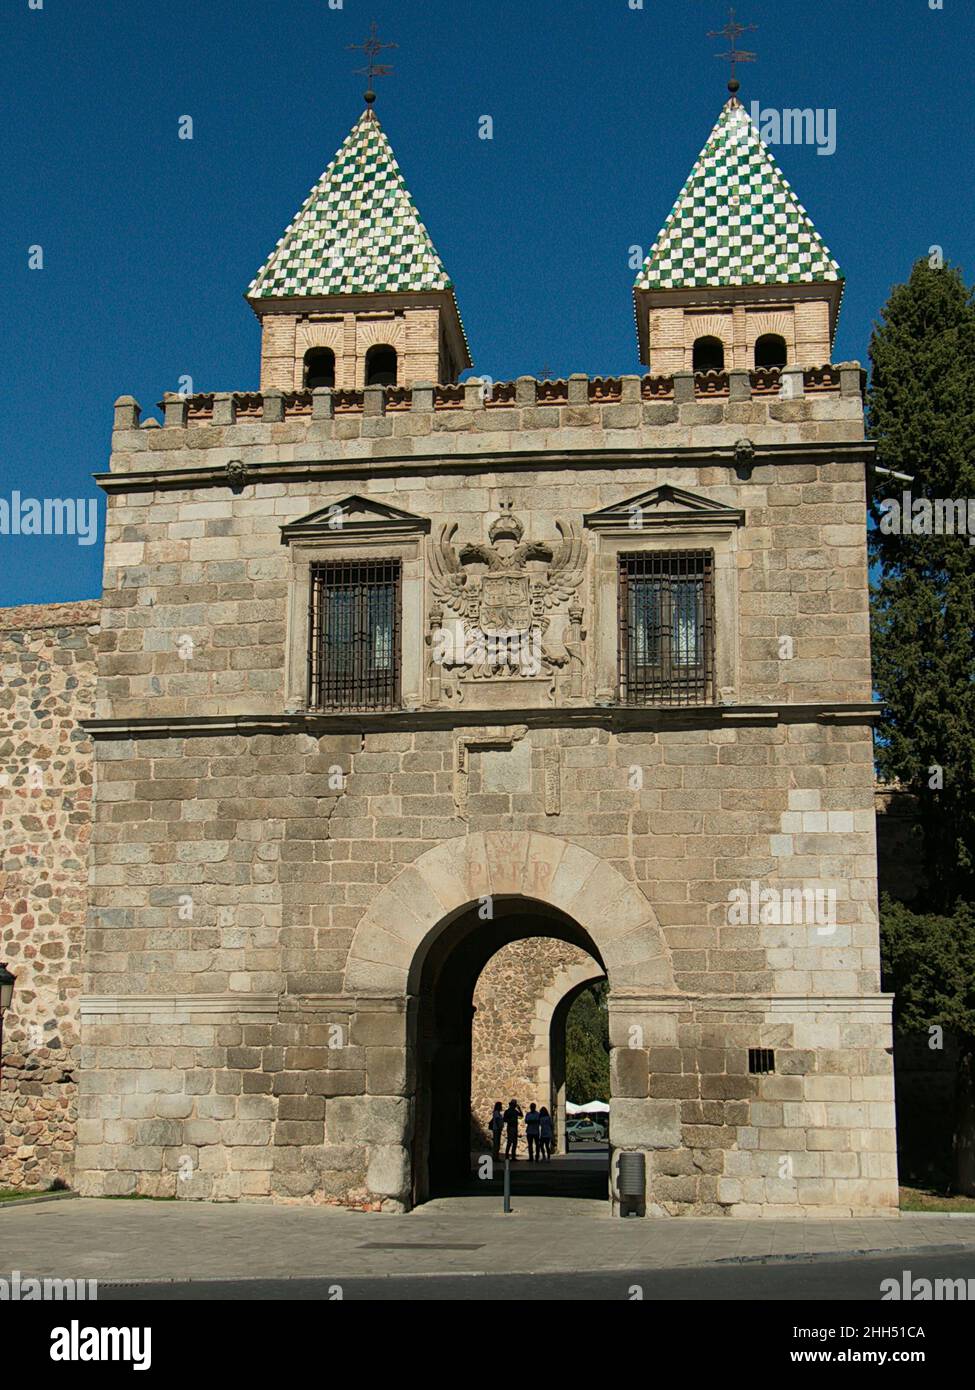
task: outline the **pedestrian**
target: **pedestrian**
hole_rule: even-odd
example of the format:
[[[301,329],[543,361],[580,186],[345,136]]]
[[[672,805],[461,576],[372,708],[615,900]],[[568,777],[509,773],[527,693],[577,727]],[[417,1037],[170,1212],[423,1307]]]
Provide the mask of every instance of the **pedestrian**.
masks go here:
[[[517,1159],[518,1128],[518,1119],[524,1116],[516,1099],[511,1099],[503,1117],[506,1129],[506,1139],[505,1158]]]
[[[553,1120],[547,1108],[543,1106],[540,1110],[539,1131],[539,1144],[542,1156],[547,1161],[551,1160],[554,1131]]]
[[[529,1110],[525,1118],[525,1124],[529,1161],[538,1161],[541,1156],[539,1147],[540,1115],[534,1102],[530,1104]]]
[[[492,1140],[492,1155],[494,1159],[499,1158],[502,1132],[504,1127],[503,1108],[501,1101],[496,1101],[488,1125]]]

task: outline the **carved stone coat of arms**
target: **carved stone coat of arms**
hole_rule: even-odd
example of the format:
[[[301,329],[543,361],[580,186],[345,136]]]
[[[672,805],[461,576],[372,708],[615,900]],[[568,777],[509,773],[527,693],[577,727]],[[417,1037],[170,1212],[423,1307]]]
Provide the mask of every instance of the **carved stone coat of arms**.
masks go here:
[[[560,540],[546,541],[525,539],[523,523],[511,511],[511,502],[501,503],[502,513],[490,526],[488,544],[474,540],[455,547],[456,523],[444,525],[431,549],[431,585],[435,599],[430,615],[434,694],[462,700],[465,680],[546,679],[553,699],[558,672],[569,678],[569,694],[581,693],[583,608],[576,594],[585,575],[586,549],[571,523],[555,520]]]

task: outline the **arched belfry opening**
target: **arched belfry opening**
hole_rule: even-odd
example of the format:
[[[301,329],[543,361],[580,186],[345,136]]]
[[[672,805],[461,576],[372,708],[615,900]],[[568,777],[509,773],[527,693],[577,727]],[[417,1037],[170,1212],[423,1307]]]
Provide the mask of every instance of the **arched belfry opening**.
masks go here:
[[[365,373],[365,386],[397,386],[398,362],[396,349],[388,345],[377,344],[369,348],[366,356]]]
[[[721,340],[715,336],[705,335],[694,340],[692,366],[694,372],[720,371],[724,369],[725,363],[725,355],[724,346]]]
[[[775,333],[762,334],[756,341],[754,352],[754,364],[756,369],[781,368],[787,365],[787,345],[784,337]]]
[[[326,347],[310,348],[304,355],[303,364],[303,387],[307,390],[319,388],[334,388],[336,379],[336,364],[334,351]]]
[[[494,1191],[490,1182],[478,1179],[478,1123],[488,1116],[472,1113],[472,1047],[475,989],[486,966],[507,944],[539,938],[566,943],[584,953],[589,966],[582,973],[592,981],[605,977],[605,966],[589,933],[560,909],[523,897],[489,898],[486,918],[484,901],[477,901],[455,914],[433,934],[414,969],[416,1082],[413,1147],[414,1202],[465,1191]],[[525,1112],[531,1100],[550,1109],[560,1084],[563,1096],[562,1127],[556,1134],[556,1146],[564,1153],[564,1034],[568,1005],[561,999],[545,1022],[547,1027],[561,1028],[562,1048],[556,1042],[556,1075],[538,1086],[536,1093],[516,1096]],[[531,1174],[538,1190],[608,1196],[608,1153],[601,1164],[590,1164],[581,1188],[575,1174],[567,1185],[560,1174],[538,1164]],[[530,1173],[523,1127],[517,1169],[519,1176]],[[582,987],[574,984],[570,991],[573,999]],[[504,1105],[513,1097],[497,1095]],[[527,1020],[512,1017],[512,1026]],[[512,996],[511,1008],[520,1007]],[[497,1168],[494,1186],[501,1179]]]

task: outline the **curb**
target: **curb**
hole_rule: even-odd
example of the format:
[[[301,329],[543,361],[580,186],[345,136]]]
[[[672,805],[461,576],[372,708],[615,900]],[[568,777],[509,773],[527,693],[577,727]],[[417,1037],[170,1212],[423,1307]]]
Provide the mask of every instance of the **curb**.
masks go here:
[[[502,1270],[403,1271],[347,1274],[281,1274],[238,1276],[211,1274],[178,1277],[138,1277],[114,1280],[98,1280],[99,1288],[209,1284],[243,1285],[268,1282],[280,1283],[320,1281],[324,1282],[372,1280],[486,1278],[511,1275],[521,1277],[536,1274],[551,1278],[580,1272],[560,1270],[522,1270],[506,1268]],[[660,1273],[720,1268],[732,1265],[771,1265],[798,1263],[810,1264],[849,1261],[866,1258],[953,1255],[968,1246],[946,1245],[882,1248],[725,1257],[686,1265],[653,1266],[642,1264],[638,1258],[623,1265],[596,1267],[585,1272],[594,1275],[632,1275],[634,1271]]]
[[[882,1247],[825,1251],[775,1253],[766,1255],[752,1255],[726,1256],[694,1266],[679,1266],[679,1268],[697,1268],[732,1265],[834,1262],[867,1258],[929,1256],[955,1254],[960,1251],[971,1251],[969,1244],[952,1244]]]
[[[914,1218],[935,1219],[970,1220],[975,1219],[975,1211],[966,1212],[907,1211],[902,1211],[902,1215]]]
[[[78,1194],[72,1191],[44,1193],[33,1196],[8,1200],[0,1203],[0,1212],[7,1210],[30,1206],[42,1203],[67,1199],[78,1199]]]

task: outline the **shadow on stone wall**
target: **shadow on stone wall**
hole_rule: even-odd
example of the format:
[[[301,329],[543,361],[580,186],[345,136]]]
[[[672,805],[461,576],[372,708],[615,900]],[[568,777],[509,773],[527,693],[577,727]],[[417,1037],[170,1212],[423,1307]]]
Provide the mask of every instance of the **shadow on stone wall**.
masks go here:
[[[895,1086],[899,1179],[902,1184],[948,1190],[954,1179],[953,1133],[959,1051],[955,1039],[946,1033],[942,1049],[930,1049],[927,1035],[900,1036],[895,1039]]]
[[[927,1035],[895,1034],[894,1053],[899,1178],[902,1184],[948,1189],[954,1178],[953,1132],[959,1052],[956,1041],[946,1032],[942,1049],[930,1049]],[[916,797],[897,785],[879,784],[876,791],[878,883],[881,900],[884,894],[924,911],[922,845],[916,814]]]

